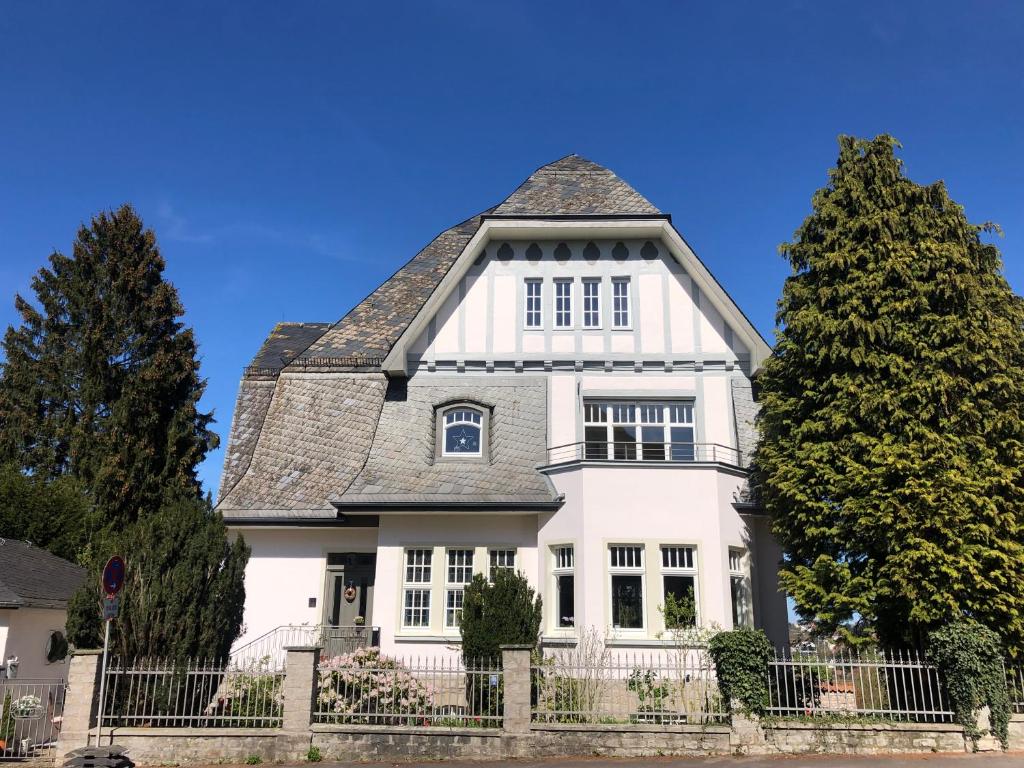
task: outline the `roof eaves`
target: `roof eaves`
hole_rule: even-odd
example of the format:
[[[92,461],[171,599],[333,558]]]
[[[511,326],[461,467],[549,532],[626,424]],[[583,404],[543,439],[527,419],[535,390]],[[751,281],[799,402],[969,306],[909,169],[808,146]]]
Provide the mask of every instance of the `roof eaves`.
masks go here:
[[[482,221],[492,220],[496,221],[533,220],[568,221],[577,220],[586,221],[609,220],[617,221],[638,220],[663,220],[671,222],[672,218],[671,214],[665,213],[629,213],[565,214],[511,214],[488,214],[480,216]]]

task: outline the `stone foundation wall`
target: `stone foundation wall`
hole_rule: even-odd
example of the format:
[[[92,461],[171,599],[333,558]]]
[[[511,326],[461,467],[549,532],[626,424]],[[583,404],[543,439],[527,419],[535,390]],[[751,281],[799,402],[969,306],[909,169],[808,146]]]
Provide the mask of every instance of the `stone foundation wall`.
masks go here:
[[[570,756],[647,757],[666,755],[703,756],[732,754],[730,727],[721,725],[680,727],[658,726],[586,726],[546,725],[532,728],[529,737],[520,741],[516,753],[509,756],[531,758]]]
[[[293,738],[273,729],[199,729],[185,728],[118,728],[111,731],[104,729],[101,742],[105,745],[114,744],[125,748],[132,761],[140,765],[169,765],[210,764],[220,762],[243,764],[249,756],[259,756],[263,762],[282,761],[295,761],[304,758],[309,745],[309,737]]]
[[[311,744],[319,748],[324,760],[344,762],[366,760],[391,761],[419,761],[445,759],[499,759],[510,756],[511,743],[520,737],[507,735],[501,729],[460,729],[408,727],[313,726]]]
[[[866,724],[782,723],[775,722],[764,727],[765,753],[805,754],[811,753],[864,754],[942,752],[964,752],[966,747],[962,727],[958,725],[905,723],[895,724]]]

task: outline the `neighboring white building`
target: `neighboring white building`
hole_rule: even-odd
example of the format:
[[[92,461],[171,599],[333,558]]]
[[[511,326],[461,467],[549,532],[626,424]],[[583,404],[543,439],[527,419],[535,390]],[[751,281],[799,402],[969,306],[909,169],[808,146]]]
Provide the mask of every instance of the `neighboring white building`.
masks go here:
[[[0,538],[0,678],[13,677],[19,680],[43,681],[64,679],[67,673],[65,627],[68,601],[85,579],[85,569],[25,542]]]
[[[594,625],[620,647],[647,648],[666,643],[662,610],[668,593],[693,600],[699,625],[759,625],[779,646],[787,642],[786,604],[776,582],[780,552],[762,511],[744,499],[756,409],[749,379],[771,350],[664,215],[612,172],[575,155],[536,170],[505,202],[444,232],[336,324],[279,324],[242,377],[218,505],[231,527],[250,543],[244,642],[284,624],[350,625],[359,618],[380,628],[380,644],[387,652],[432,653],[456,646],[463,585],[476,573],[507,566],[524,572],[544,598],[543,639],[550,643],[570,643],[580,627]]]

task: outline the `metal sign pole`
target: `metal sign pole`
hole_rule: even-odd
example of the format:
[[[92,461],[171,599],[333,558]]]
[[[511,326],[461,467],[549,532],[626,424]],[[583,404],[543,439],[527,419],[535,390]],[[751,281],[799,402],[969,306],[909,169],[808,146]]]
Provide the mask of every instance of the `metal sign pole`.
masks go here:
[[[111,620],[107,619],[104,623],[105,627],[104,634],[104,642],[101,671],[96,738],[96,748],[100,747],[102,723],[104,712],[105,688],[106,684],[108,652]]]

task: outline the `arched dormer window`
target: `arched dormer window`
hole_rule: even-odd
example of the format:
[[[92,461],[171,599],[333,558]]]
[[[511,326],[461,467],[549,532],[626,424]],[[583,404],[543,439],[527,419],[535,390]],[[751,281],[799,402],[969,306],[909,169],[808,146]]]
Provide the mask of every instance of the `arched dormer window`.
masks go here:
[[[483,457],[486,440],[486,419],[482,410],[466,405],[458,405],[445,409],[442,414],[441,455],[445,457]]]

